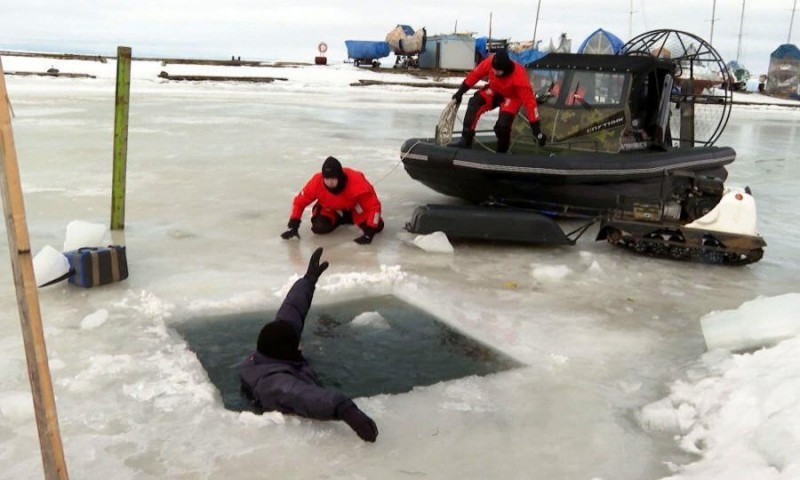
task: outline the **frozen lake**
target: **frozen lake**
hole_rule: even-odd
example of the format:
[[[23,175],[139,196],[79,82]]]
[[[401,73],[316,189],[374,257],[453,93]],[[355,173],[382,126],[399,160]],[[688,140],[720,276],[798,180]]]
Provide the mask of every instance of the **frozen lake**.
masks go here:
[[[736,148],[739,157],[729,168],[728,185],[750,186],[758,204],[760,231],[768,243],[763,260],[747,267],[731,268],[645,258],[594,240],[592,229],[573,248],[457,244],[454,254],[430,254],[410,245],[403,227],[418,204],[449,201],[407,177],[400,164],[399,147],[406,138],[430,135],[453,90],[348,86],[359,78],[411,80],[343,65],[259,70],[251,74],[289,78],[272,84],[182,83],[157,79],[161,64],[135,61],[131,95],[125,231],[108,240],[127,245],[130,276],[125,282],[85,291],[64,283],[39,290],[67,465],[73,479],[241,478],[257,472],[264,478],[486,478],[639,480],[672,476],[671,464],[689,464],[699,458],[680,448],[673,435],[643,430],[640,418],[642,408],[667,396],[671,384],[706,351],[699,318],[757,298],[800,292],[800,201],[797,192],[800,110],[776,107],[735,107],[720,144]],[[450,327],[490,346],[525,366],[493,374],[446,381],[403,393],[355,399],[381,429],[376,445],[363,444],[342,422],[318,422],[277,414],[258,416],[226,410],[219,393],[175,326],[193,317],[273,310],[316,246],[323,246],[331,267],[320,281],[314,306],[389,293],[445,320]],[[97,73],[96,80],[6,76],[15,116],[13,125],[33,249],[62,246],[70,220],[109,223],[115,66],[65,61],[60,71]],[[383,203],[386,228],[369,247],[354,244],[357,228],[343,228],[326,237],[312,236],[306,212],[299,242],[281,240],[293,196],[329,154],[367,174]],[[41,478],[41,463],[10,268],[0,269],[0,302],[3,312],[0,354],[0,479]],[[45,70],[54,61],[3,57],[4,70]],[[191,66],[170,66],[169,74],[194,73]]]

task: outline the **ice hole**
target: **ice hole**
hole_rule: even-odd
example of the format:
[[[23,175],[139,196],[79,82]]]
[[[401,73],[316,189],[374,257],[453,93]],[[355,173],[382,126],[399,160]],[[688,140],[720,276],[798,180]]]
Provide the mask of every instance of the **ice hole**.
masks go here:
[[[314,306],[308,314],[301,344],[302,352],[319,375],[324,386],[339,390],[353,397],[403,393],[414,388],[472,375],[484,375],[513,368],[521,365],[509,357],[453,329],[435,317],[390,295]],[[258,333],[265,322],[273,319],[277,310],[194,318],[174,327],[186,340],[207,372],[211,381],[220,391],[226,408],[238,411],[249,409],[248,402],[240,395],[237,365],[254,350]]]

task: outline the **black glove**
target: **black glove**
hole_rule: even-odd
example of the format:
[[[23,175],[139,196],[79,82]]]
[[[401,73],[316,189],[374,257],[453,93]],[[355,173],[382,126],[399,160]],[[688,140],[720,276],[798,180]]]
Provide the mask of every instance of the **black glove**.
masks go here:
[[[539,145],[543,147],[547,143],[547,138],[545,134],[541,130],[539,120],[530,123],[531,130]]]
[[[452,97],[452,99],[456,100],[456,102],[460,104],[462,100],[464,93],[469,90],[469,88],[466,84],[462,82],[457,91]]]
[[[320,264],[320,259],[323,252],[323,248],[319,246],[314,252],[310,258],[308,268],[305,277],[313,283],[316,284],[316,283],[323,272],[328,268],[329,264],[327,261]]]
[[[344,409],[341,415],[341,419],[363,440],[369,442],[375,442],[378,435],[378,430],[374,421],[358,408],[355,404],[352,404]]]
[[[363,235],[353,240],[360,245],[366,245],[371,243],[375,234],[377,233],[377,230],[371,227],[365,225],[362,227]]]
[[[288,223],[288,227],[289,229],[281,234],[281,237],[286,240],[290,239],[294,237],[300,238],[298,231],[301,222],[300,219],[290,219]]]

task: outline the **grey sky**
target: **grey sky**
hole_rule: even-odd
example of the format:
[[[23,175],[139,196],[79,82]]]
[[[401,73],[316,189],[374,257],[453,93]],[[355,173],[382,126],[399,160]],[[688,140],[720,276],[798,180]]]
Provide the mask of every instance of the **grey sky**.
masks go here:
[[[381,40],[397,24],[407,24],[416,29],[426,27],[429,35],[453,32],[457,25],[459,32],[474,32],[479,36],[489,35],[490,12],[492,16],[492,36],[519,41],[532,39],[538,0],[499,0],[492,2],[472,0],[407,0],[400,2],[348,0],[272,2],[249,0],[214,2],[203,0],[138,0],[134,2],[111,2],[99,0],[0,0],[0,49],[17,49],[114,54],[118,45],[130,46],[137,56],[194,56],[208,58],[227,58],[234,55],[253,60],[288,60],[313,61],[319,42],[327,42],[330,63],[346,60],[345,40]],[[564,32],[573,40],[573,50],[594,30],[602,27],[627,41],[630,28],[634,35],[655,29],[669,28],[688,32],[710,40],[713,0],[607,0],[603,2],[584,0],[542,0],[537,35],[546,44]],[[766,72],[770,53],[788,39],[794,0],[747,0],[746,4],[740,61],[754,74]],[[743,1],[739,0],[716,0],[713,44],[726,61],[736,58]],[[800,33],[793,29],[792,42]]]

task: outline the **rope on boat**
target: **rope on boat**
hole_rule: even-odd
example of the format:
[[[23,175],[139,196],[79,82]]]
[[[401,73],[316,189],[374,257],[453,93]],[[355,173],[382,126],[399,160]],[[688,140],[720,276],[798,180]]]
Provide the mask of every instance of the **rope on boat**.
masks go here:
[[[401,164],[406,157],[408,155],[412,152],[413,148],[421,142],[417,141],[402,155],[399,161],[395,163],[395,164],[390,170],[377,180],[378,181],[373,182],[373,185],[377,185],[379,183],[391,174],[397,167],[397,166]]]
[[[451,99],[440,115],[439,120],[435,129],[435,143],[438,145],[446,145],[450,143],[452,139],[455,122],[457,118],[461,124],[464,120],[457,115],[460,104],[455,99]],[[486,150],[493,153],[495,151],[475,137],[474,142],[481,147]],[[488,132],[494,130],[485,130]],[[482,131],[476,131],[477,134]]]
[[[451,99],[440,115],[438,122],[435,129],[435,143],[439,145],[446,145],[452,140],[453,129],[458,109],[461,104],[454,99]]]
[[[439,145],[446,145],[451,142],[453,134],[453,128],[457,117],[460,122],[464,122],[462,118],[458,117],[457,113],[460,105],[455,99],[452,98],[440,115],[438,122],[435,129],[435,143]],[[496,153],[492,148],[480,141],[479,137],[475,137],[473,141],[479,146],[492,153]],[[522,137],[512,135],[509,151],[519,139]],[[523,116],[521,111],[516,114],[519,118],[527,122],[527,117]],[[530,142],[522,139],[520,143],[539,145],[535,142]],[[494,132],[494,130],[485,130],[485,132]],[[476,131],[477,134],[483,131]]]

